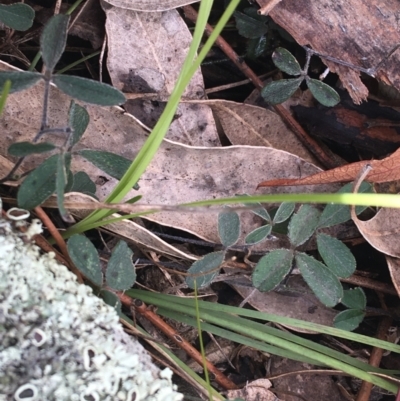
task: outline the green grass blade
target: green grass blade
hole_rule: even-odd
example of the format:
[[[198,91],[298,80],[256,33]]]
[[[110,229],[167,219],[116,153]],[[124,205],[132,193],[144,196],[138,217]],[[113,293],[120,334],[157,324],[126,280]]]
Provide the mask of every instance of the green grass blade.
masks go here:
[[[318,362],[306,357],[293,352],[282,349],[253,339],[216,326],[202,321],[201,326],[203,330],[240,344],[248,346],[261,351],[302,362],[312,364],[318,364]],[[196,327],[196,319],[187,315],[178,312],[172,311],[162,307],[158,307],[157,312],[159,315]]]
[[[6,80],[3,87],[1,94],[0,101],[0,115],[1,115],[4,109],[8,95],[10,91],[11,87],[11,80]]]
[[[245,319],[218,311],[214,313],[200,309],[200,318],[205,321],[221,326],[261,341],[265,341],[274,346],[303,355],[305,355],[314,360],[319,364],[326,365],[344,372],[348,374],[370,382],[376,385],[394,393],[397,392],[397,386],[390,382],[380,377],[375,376],[368,372],[377,370],[371,366],[355,359],[310,341],[288,333]],[[167,307],[172,310],[196,317],[196,312],[194,307],[188,308],[188,305],[184,305],[170,302]],[[142,291],[134,290],[130,290],[126,294],[142,299],[146,302],[153,302],[145,299],[157,294],[153,294],[149,295]],[[165,300],[159,305],[165,308],[166,304]]]
[[[330,335],[371,346],[381,348],[393,352],[400,353],[400,346],[389,342],[343,330],[338,329],[331,327],[286,317],[225,305],[208,302],[199,300],[199,305],[202,310],[212,311],[217,313],[222,312],[256,319],[285,325],[302,329],[310,330],[325,334]],[[128,295],[141,299],[145,302],[152,303],[159,302],[161,307],[167,304],[179,303],[189,308],[194,308],[194,301],[191,299],[162,294],[150,294],[144,291],[138,290],[128,290]]]
[[[191,46],[174,89],[163,113],[152,132],[128,170],[116,186],[106,201],[111,203],[121,201],[131,188],[140,178],[155,155],[166,134],[182,95],[187,85],[195,72],[199,67],[210,49],[212,45],[233,13],[240,0],[232,0],[215,28],[214,32],[208,39],[206,43],[203,47],[198,57],[194,60],[195,55],[200,43],[208,18],[212,5],[212,0],[203,0],[200,4],[200,8]],[[103,210],[99,210],[94,212],[86,218],[73,227],[82,231],[86,224],[90,224],[101,219],[106,215],[107,211]]]

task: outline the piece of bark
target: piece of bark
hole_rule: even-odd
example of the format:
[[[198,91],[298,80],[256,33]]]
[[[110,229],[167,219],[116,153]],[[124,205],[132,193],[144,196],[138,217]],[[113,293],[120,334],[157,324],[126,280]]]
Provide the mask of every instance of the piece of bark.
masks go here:
[[[375,76],[381,81],[400,89],[400,76],[398,67],[400,60],[400,49],[390,55],[391,51],[400,43],[400,32],[398,28],[398,17],[400,13],[400,3],[396,0],[388,0],[384,2],[377,0],[364,1],[360,0],[282,0],[269,14],[273,20],[291,34],[300,45],[308,45],[317,52],[328,55],[367,69],[379,66]],[[367,98],[368,90],[361,80],[359,71],[322,59],[332,72],[337,73],[343,85],[348,91],[354,102],[358,104]],[[268,0],[256,0],[261,7],[266,4]]]
[[[327,108],[322,106],[310,107],[298,106],[292,107],[297,120],[305,127],[311,135],[322,138],[348,148],[344,149],[346,154],[340,154],[346,158],[353,154],[352,149],[356,149],[357,153],[353,155],[359,159],[361,153],[362,158],[368,159],[375,158],[382,158],[395,151],[400,145],[400,114],[394,110],[389,108],[381,107],[374,101],[375,113],[370,113],[370,107],[363,106],[370,106],[370,102],[357,106],[352,104],[353,108],[346,105],[339,105],[332,108]]]

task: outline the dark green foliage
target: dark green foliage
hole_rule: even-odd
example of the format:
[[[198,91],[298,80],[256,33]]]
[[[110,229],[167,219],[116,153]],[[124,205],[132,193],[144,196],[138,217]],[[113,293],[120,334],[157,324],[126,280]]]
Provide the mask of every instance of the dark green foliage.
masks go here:
[[[336,105],[340,102],[340,97],[338,93],[332,88],[328,85],[318,80],[306,77],[306,82],[309,89],[317,101],[318,101],[323,105],[328,107],[332,107]]]
[[[56,191],[56,179],[58,160],[58,155],[54,155],[46,160],[28,175],[22,183],[18,191],[17,200],[19,207],[30,210],[44,202],[47,199]]]
[[[0,87],[3,87],[6,81],[9,80],[11,81],[11,87],[9,93],[13,93],[27,89],[32,86],[36,84],[39,80],[43,78],[42,74],[34,72],[22,72],[0,71]]]
[[[290,52],[283,48],[277,48],[272,55],[272,59],[276,67],[277,67],[282,71],[289,75],[294,75],[292,76],[301,75],[302,71],[300,66],[296,59]]]
[[[254,230],[246,236],[245,241],[246,244],[255,244],[265,240],[271,233],[272,230],[275,225],[285,222],[291,215],[294,211],[295,205],[291,203],[285,202],[280,205],[273,218],[272,219],[270,215],[267,210],[260,205],[260,209],[254,209],[252,212],[267,222],[267,224],[258,228]]]
[[[246,244],[256,244],[263,241],[264,240],[270,235],[272,230],[272,226],[271,224],[267,224],[256,229],[246,236],[245,240]]]
[[[349,308],[360,309],[365,309],[366,307],[366,297],[364,291],[359,287],[355,287],[357,288],[346,290],[344,291],[344,295],[342,300],[341,303],[347,307]]]
[[[51,143],[47,142],[40,143],[34,144],[30,142],[18,142],[10,145],[8,149],[8,153],[13,156],[20,157],[24,157],[33,154],[39,154],[48,152],[55,149],[57,147]]]
[[[343,288],[337,276],[328,269],[325,265],[309,255],[300,252],[296,254],[295,261],[296,259],[296,264],[300,271],[302,276],[314,293],[322,303],[329,307],[333,307],[340,301],[343,296]]]
[[[53,71],[61,56],[64,51],[66,43],[68,30],[69,16],[61,14],[59,14],[50,18],[46,24],[41,35],[40,46],[43,61],[47,69],[51,72]]]
[[[339,103],[340,99],[339,95],[333,88],[318,80],[310,78],[307,74],[307,66],[303,71],[301,68],[295,57],[287,50],[283,48],[277,48],[273,54],[272,59],[277,68],[289,75],[296,76],[300,76],[299,78],[287,79],[272,82],[267,84],[261,91],[262,97],[269,103],[274,105],[277,104],[282,103],[291,97],[300,86],[305,79],[309,90],[318,101],[325,106],[330,107],[334,106]],[[308,66],[311,55],[308,52],[306,65]]]
[[[67,243],[68,252],[71,259],[75,265],[85,277],[89,279],[93,283],[98,286],[101,286],[103,282],[103,276],[100,263],[100,260],[96,249],[89,239],[87,239],[84,235],[76,234],[69,239]]]
[[[218,214],[218,228],[219,236],[223,245],[226,247],[229,247],[235,244],[239,238],[240,232],[240,222],[238,214],[228,208],[222,212]]]
[[[113,153],[105,151],[85,150],[81,150],[76,153],[89,161],[97,167],[105,172],[115,179],[120,179],[129,167],[131,163],[131,161],[123,157]]]
[[[133,285],[136,279],[136,275],[135,268],[132,262],[133,253],[125,242],[119,241],[113,251],[108,263],[106,273],[106,281],[108,286],[116,290],[125,290],[130,289]]]
[[[237,11],[234,14],[235,19],[237,28],[240,35],[246,38],[251,39],[257,39],[264,35],[268,30],[266,23],[266,17],[258,15],[255,9],[251,8],[244,9],[244,13]]]
[[[272,82],[268,84],[261,90],[261,94],[264,99],[269,103],[273,105],[282,103],[288,99],[294,94],[301,84],[304,78],[295,78],[293,79],[286,79]]]
[[[320,233],[317,236],[317,243],[318,251],[326,265],[333,273],[339,277],[346,278],[352,275],[356,268],[356,260],[345,244],[339,240],[326,234]]]
[[[72,101],[69,111],[69,125],[72,129],[72,133],[70,137],[69,145],[71,149],[75,144],[79,142],[89,123],[90,119],[89,115],[86,109]]]
[[[53,83],[63,92],[72,97],[88,103],[104,106],[111,106],[123,104],[126,100],[122,92],[111,86],[103,83],[80,77],[67,75],[54,75],[52,79]]]
[[[215,252],[208,254],[202,258],[192,264],[192,265],[187,272],[192,275],[186,277],[186,283],[190,288],[195,289],[195,280],[197,288],[205,287],[211,283],[214,278],[218,275],[220,265],[224,262],[225,252],[221,251],[219,252]]]
[[[274,216],[273,220],[273,224],[279,224],[284,222],[291,216],[295,209],[295,204],[293,203],[287,202],[283,202],[279,207]]]
[[[345,330],[351,331],[357,328],[364,318],[366,313],[361,310],[355,309],[348,309],[341,312],[335,316],[334,323],[334,327]]]
[[[308,240],[313,234],[318,224],[320,213],[318,210],[310,205],[303,205],[299,208],[298,212],[293,215],[290,221],[288,229],[289,229],[288,235],[290,240],[291,244],[296,247],[302,244]]]
[[[22,143],[12,144],[9,149],[10,154],[20,158],[18,165],[25,157],[58,149],[59,154],[51,157],[29,174],[20,187],[17,198],[20,205],[29,210],[39,205],[56,191],[58,204],[63,219],[68,220],[68,214],[63,205],[65,191],[72,190],[76,191],[80,189],[93,196],[96,189],[94,184],[87,175],[80,174],[74,177],[69,169],[72,148],[79,142],[89,123],[89,115],[85,108],[72,101],[70,108],[67,127],[54,127],[54,131],[66,134],[66,140],[63,146],[57,147],[50,143]],[[8,71],[0,72],[0,87],[5,88],[1,101],[3,106],[7,94],[27,89],[42,79],[45,80],[45,102],[42,115],[41,128],[34,138],[36,142],[44,133],[49,134],[53,128],[47,126],[48,117],[49,87],[51,80],[63,91],[69,95],[86,102],[108,106],[120,104],[125,102],[125,97],[121,92],[109,85],[79,77],[59,75],[53,75],[53,71],[65,48],[68,32],[69,16],[59,14],[50,18],[44,27],[40,40],[41,53],[46,69],[44,74],[25,71],[12,72]],[[130,165],[130,161],[108,152],[101,153],[97,152],[86,155],[97,165],[101,168],[106,166],[106,172],[116,178],[120,178]],[[18,19],[21,24],[26,24],[28,19],[33,19],[33,10],[25,5],[17,4],[12,6],[0,6],[0,20],[11,25]],[[2,179],[12,178],[14,170],[7,176]]]
[[[261,258],[256,267],[253,273],[252,278],[253,285],[260,291],[270,291],[277,287],[290,271],[292,267],[294,253],[290,250],[286,249],[278,249],[270,252]]]
[[[30,28],[33,24],[35,13],[33,9],[29,6],[25,4],[21,3],[17,3],[9,5],[0,5],[0,22],[1,22],[10,28],[15,30],[24,31]]]
[[[71,185],[66,192],[79,192],[95,197],[96,190],[96,186],[95,184],[88,175],[84,172],[77,172],[77,173],[73,175],[73,179]]]

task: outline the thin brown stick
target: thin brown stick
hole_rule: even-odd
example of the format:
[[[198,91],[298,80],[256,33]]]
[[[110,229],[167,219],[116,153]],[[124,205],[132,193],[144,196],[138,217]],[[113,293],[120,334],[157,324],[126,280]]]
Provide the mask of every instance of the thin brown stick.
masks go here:
[[[258,14],[261,15],[268,15],[272,9],[282,1],[283,0],[269,0],[267,3],[258,10]]]
[[[369,382],[363,381],[358,393],[355,401],[369,401],[370,397],[373,386],[373,384]],[[392,319],[388,317],[384,317],[381,321],[378,328],[377,337],[379,339],[384,340],[386,339],[386,335],[392,323]],[[370,366],[379,367],[384,351],[384,350],[380,348],[374,347],[371,352],[369,362]]]
[[[330,168],[337,167],[337,163],[329,157],[316,141],[308,135],[300,125],[282,105],[274,105],[274,109],[293,132],[297,135],[299,139],[325,167]],[[221,36],[216,39],[215,43],[242,72],[246,76],[247,76],[257,89],[261,90],[264,86],[262,81]],[[196,22],[198,14],[192,6],[188,5],[183,7],[185,15],[191,21]],[[209,36],[213,31],[212,25],[207,24],[205,30],[206,34]]]
[[[201,353],[197,350],[174,329],[161,319],[155,312],[150,309],[140,300],[133,300],[128,296],[122,293],[117,293],[121,303],[127,306],[133,307],[135,311],[145,317],[179,347],[183,349],[189,356],[202,366],[203,366],[203,359]],[[239,387],[230,380],[212,364],[206,360],[206,365],[209,372],[213,373],[215,377],[215,381],[227,390],[232,389],[236,389]]]
[[[366,288],[372,289],[386,294],[391,295],[397,296],[397,292],[393,285],[377,281],[373,279],[354,274],[347,278],[340,278],[340,281],[343,282],[355,285]]]
[[[71,260],[68,253],[67,246],[64,240],[55,226],[49,217],[42,208],[39,206],[33,209],[36,214],[49,231],[56,243],[60,249],[64,257],[68,262],[68,266],[73,273],[77,276],[79,282],[83,284],[83,278],[80,272],[75,266]]]

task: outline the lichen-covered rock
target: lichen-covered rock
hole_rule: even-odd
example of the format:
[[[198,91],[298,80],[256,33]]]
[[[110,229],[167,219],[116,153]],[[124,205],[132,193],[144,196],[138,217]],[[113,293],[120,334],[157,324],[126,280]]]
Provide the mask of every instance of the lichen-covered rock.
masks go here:
[[[142,346],[123,331],[115,311],[94,295],[89,287],[77,283],[75,276],[63,266],[57,263],[52,254],[41,255],[38,248],[30,243],[29,236],[37,231],[38,224],[32,226],[26,235],[16,232],[10,222],[0,218],[0,401],[38,400],[77,401],[123,400],[136,401],[177,401],[183,399],[171,383],[172,372],[167,369],[162,371],[155,366]]]

